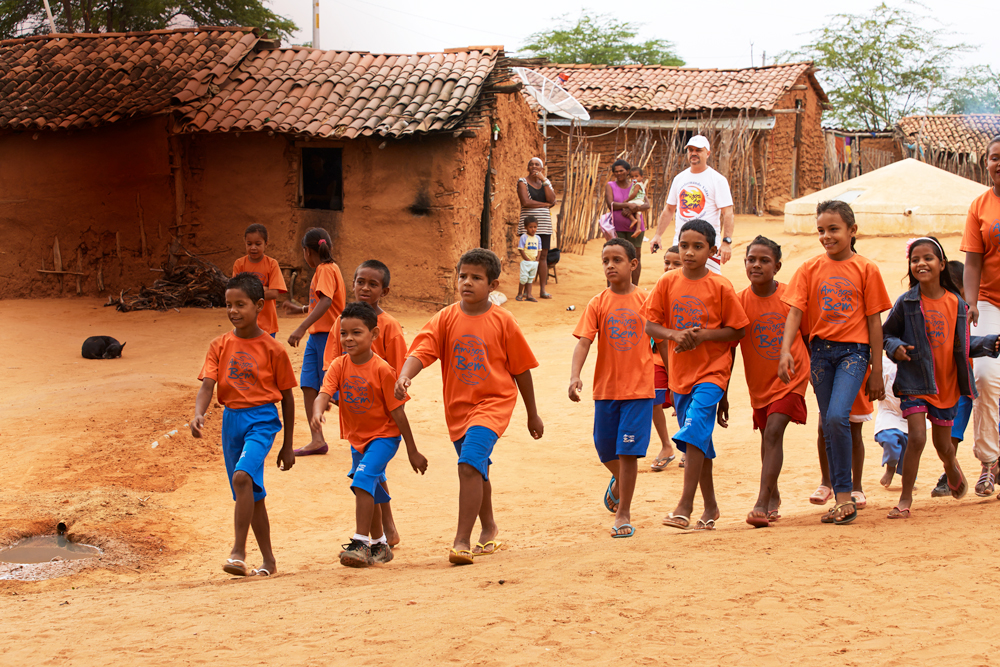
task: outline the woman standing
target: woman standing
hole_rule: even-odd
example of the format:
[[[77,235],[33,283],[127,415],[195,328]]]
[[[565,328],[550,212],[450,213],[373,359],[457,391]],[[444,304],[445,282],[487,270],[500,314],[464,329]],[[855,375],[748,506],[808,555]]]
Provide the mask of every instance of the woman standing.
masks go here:
[[[638,263],[632,275],[632,282],[637,285],[641,272],[641,251],[644,232],[642,223],[634,232],[631,228],[632,221],[622,212],[628,210],[637,214],[650,208],[648,197],[642,204],[628,201],[633,184],[630,178],[631,165],[623,159],[618,159],[612,165],[612,174],[615,179],[606,183],[605,196],[606,204],[612,212],[614,226],[618,238],[626,239],[635,246]]]
[[[1000,136],[995,136],[987,146],[986,168],[994,185],[970,204],[960,249],[966,253],[964,276],[964,292],[969,305],[968,314],[972,335],[987,335],[1000,331],[1000,253],[997,222],[1000,217]],[[992,496],[1000,467],[997,462],[1000,455],[998,417],[998,403],[1000,399],[1000,360],[989,358],[976,358],[973,362],[975,383],[979,393],[973,404],[974,454],[982,465],[982,471],[975,487],[976,495],[982,497]]]
[[[526,217],[534,216],[538,224],[537,234],[541,240],[541,248],[538,258],[538,275],[540,283],[540,298],[551,300],[552,296],[546,290],[548,274],[547,255],[550,248],[553,231],[550,210],[556,203],[556,196],[550,181],[543,174],[544,166],[541,159],[534,157],[528,162],[528,177],[518,179],[517,187],[521,208],[517,232],[518,238],[525,233],[524,222]]]

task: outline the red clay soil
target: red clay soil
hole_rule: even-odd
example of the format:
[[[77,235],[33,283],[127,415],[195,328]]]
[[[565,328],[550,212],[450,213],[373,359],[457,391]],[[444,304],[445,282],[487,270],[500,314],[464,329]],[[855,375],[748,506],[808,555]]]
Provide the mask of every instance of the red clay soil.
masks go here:
[[[361,571],[339,566],[336,555],[353,531],[354,504],[346,476],[350,448],[336,439],[335,411],[327,427],[330,455],[299,459],[291,471],[278,472],[269,456],[265,477],[279,576],[235,580],[220,570],[231,541],[232,503],[219,448],[220,410],[212,411],[205,440],[194,440],[183,427],[191,416],[200,366],[210,339],[229,328],[223,310],[119,314],[90,298],[0,302],[7,342],[1,403],[0,540],[53,530],[60,519],[70,524],[70,534],[103,547],[108,562],[61,578],[38,582],[0,580],[0,664],[192,664],[233,662],[316,665],[355,663],[518,665],[602,663],[789,665],[994,664],[994,619],[987,610],[1000,578],[994,569],[996,499],[930,499],[929,491],[941,468],[931,446],[925,450],[913,519],[886,521],[900,489],[879,487],[881,452],[865,424],[868,507],[851,527],[820,525],[821,510],[806,501],[818,483],[814,400],[811,394],[808,426],[790,426],[786,435],[782,519],[772,528],[755,530],[743,523],[758,488],[759,453],[740,361],[735,364],[730,427],[716,431],[716,485],[723,516],[715,532],[683,533],[660,525],[679,497],[682,473],[674,464],[661,474],[647,472],[656,445],[641,467],[632,514],[637,536],[623,541],[608,537],[612,519],[601,503],[608,476],[591,445],[592,402],[571,403],[566,396],[575,325],[587,300],[604,287],[595,241],[582,257],[564,254],[552,302],[510,303],[542,365],[533,375],[546,430],[541,442],[529,438],[521,404],[493,456],[494,501],[504,549],[461,569],[446,562],[458,510],[455,455],[443,421],[438,366],[416,378],[407,410],[420,450],[431,460],[426,476],[415,475],[401,455],[389,467],[390,486],[402,541],[392,564]],[[780,279],[821,249],[812,237],[783,235],[780,220],[739,217],[737,239],[765,234],[781,242],[787,257]],[[893,296],[902,291],[903,243],[861,238],[858,250],[878,262]],[[106,333],[128,342],[121,360],[87,361],[78,352],[84,336]],[[394,308],[410,340],[427,314]],[[738,259],[723,268],[739,290],[748,283]],[[967,443],[959,458],[970,480],[979,473]],[[642,286],[653,286],[659,256],[647,257]],[[299,400],[296,442],[308,439]],[[501,289],[512,298],[517,277],[507,271]],[[251,539],[247,564],[259,566],[260,556]],[[593,355],[584,372],[587,396],[593,371]],[[279,340],[297,321],[281,318]],[[945,249],[957,254],[958,237],[945,239]],[[298,368],[302,347],[290,352]]]

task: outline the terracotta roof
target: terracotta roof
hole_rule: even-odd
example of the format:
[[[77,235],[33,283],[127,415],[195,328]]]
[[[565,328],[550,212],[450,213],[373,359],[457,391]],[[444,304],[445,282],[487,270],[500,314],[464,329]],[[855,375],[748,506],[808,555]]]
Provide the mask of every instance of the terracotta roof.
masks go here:
[[[549,65],[536,70],[561,85],[589,110],[686,111],[735,109],[742,110],[770,110],[802,75],[806,74],[823,103],[829,101],[813,75],[814,68],[810,61],[757,68],[726,70],[633,65],[616,67],[588,65]],[[561,73],[567,77],[563,83],[557,78]]]
[[[460,125],[465,115],[475,105],[502,52],[495,47],[471,47],[465,50],[413,55],[375,55],[365,52],[328,51],[300,48],[267,50],[248,57],[213,98],[184,113],[184,131],[272,131],[320,137],[398,136],[452,129]]]
[[[903,118],[898,122],[896,127],[909,143],[919,142],[923,146],[939,151],[954,153],[970,153],[979,156],[985,153],[989,141],[1000,133],[1000,114],[970,114],[968,115],[943,115],[911,116]]]
[[[23,129],[55,129],[94,126],[133,116],[146,116],[164,112],[180,104],[189,103],[203,96],[227,76],[258,40],[252,28],[192,28],[135,33],[59,34],[0,41],[0,128]]]

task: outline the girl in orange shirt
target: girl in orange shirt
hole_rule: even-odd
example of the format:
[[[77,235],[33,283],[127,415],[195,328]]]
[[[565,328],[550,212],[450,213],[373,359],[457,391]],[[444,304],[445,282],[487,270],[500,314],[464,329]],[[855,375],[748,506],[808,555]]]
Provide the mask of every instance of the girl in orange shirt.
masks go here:
[[[817,232],[826,253],[806,261],[795,273],[782,299],[790,308],[785,324],[778,373],[786,384],[805,370],[796,365],[790,349],[805,319],[809,329],[811,378],[820,409],[836,504],[822,519],[823,523],[848,524],[857,518],[857,505],[852,496],[852,442],[849,418],[852,404],[870,366],[872,371],[866,383],[869,400],[881,400],[884,396],[880,354],[871,354],[882,347],[881,313],[891,305],[877,265],[855,253],[854,244],[857,231],[853,210],[843,201],[824,201],[817,206]]]
[[[288,344],[295,348],[308,330],[309,336],[304,353],[300,379],[305,405],[307,419],[310,423],[312,439],[308,446],[295,450],[296,456],[323,455],[329,451],[322,429],[318,421],[313,425],[313,405],[323,384],[324,374],[322,368],[327,339],[335,321],[343,310],[346,302],[346,290],[340,269],[332,260],[332,241],[326,230],[319,228],[309,228],[302,239],[303,257],[309,267],[315,269],[310,288],[309,305],[301,306],[284,301],[284,310],[290,314],[309,314],[288,338]]]
[[[893,389],[908,425],[907,450],[903,458],[902,489],[899,502],[888,514],[889,519],[910,518],[913,487],[926,438],[925,416],[931,420],[933,443],[944,466],[951,495],[958,500],[967,493],[968,483],[957,460],[955,446],[951,440],[951,429],[957,413],[957,405],[962,395],[975,396],[976,390],[969,357],[997,356],[997,336],[969,337],[968,308],[947,270],[947,258],[938,240],[933,237],[921,237],[912,242],[908,249],[908,272],[910,290],[898,299],[884,326],[886,352],[898,363],[897,374]]]

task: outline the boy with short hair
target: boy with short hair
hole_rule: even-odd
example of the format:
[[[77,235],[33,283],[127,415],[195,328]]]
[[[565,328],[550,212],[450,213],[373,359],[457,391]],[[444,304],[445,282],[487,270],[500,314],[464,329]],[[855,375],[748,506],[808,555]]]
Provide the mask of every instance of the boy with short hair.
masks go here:
[[[390,293],[390,273],[388,267],[381,261],[370,259],[361,263],[354,274],[353,291],[356,300],[370,304],[377,314],[377,323],[379,334],[373,341],[372,351],[387,362],[397,375],[400,371],[405,360],[407,348],[400,323],[380,307],[380,299]],[[341,317],[337,316],[324,350],[323,371],[327,370],[334,359],[343,354],[340,335]],[[387,501],[379,506],[383,528],[389,547],[395,547],[400,543],[400,536],[395,525],[390,502]],[[379,483],[388,495],[387,480],[384,475]],[[334,404],[338,404],[339,397],[335,393],[331,399]]]
[[[195,414],[189,425],[194,438],[202,437],[206,412],[211,402],[213,392],[218,385],[218,402],[224,406],[221,437],[225,464],[235,503],[235,538],[233,548],[223,568],[225,572],[238,576],[248,576],[245,558],[247,531],[252,527],[263,561],[262,566],[248,574],[268,577],[277,571],[271,544],[263,478],[264,461],[282,424],[274,404],[280,400],[285,427],[282,446],[276,461],[279,470],[289,470],[293,465],[294,398],[291,390],[297,386],[291,362],[283,346],[257,326],[257,319],[264,306],[264,289],[260,280],[251,273],[239,273],[227,282],[225,295],[227,314],[235,328],[212,341],[199,377],[202,383],[196,399]]]
[[[668,370],[656,349],[656,339],[651,339],[653,352],[655,396],[653,410],[652,421],[661,442],[661,448],[650,467],[653,472],[662,472],[676,457],[670,440],[666,422],[665,408],[674,407],[669,385]],[[677,246],[672,246],[664,252],[664,273],[679,269],[682,265]],[[677,467],[684,468],[684,456]]]
[[[712,530],[720,515],[715,496],[712,469],[715,453],[712,436],[719,401],[723,397],[731,372],[731,343],[740,339],[749,321],[729,280],[709,270],[706,265],[717,249],[714,229],[707,221],[697,219],[685,223],[680,232],[678,245],[683,265],[682,270],[664,273],[657,282],[646,305],[646,332],[659,341],[658,350],[665,364],[670,369],[669,380],[680,427],[673,437],[676,445],[686,456],[684,487],[678,506],[663,521],[664,525],[681,529],[688,529],[696,491],[701,488],[705,506],[702,518],[698,520],[697,529]]]
[[[445,414],[450,437],[459,456],[460,502],[457,532],[448,560],[455,564],[472,564],[475,556],[494,554],[501,546],[492,508],[492,488],[489,475],[490,455],[497,440],[507,428],[520,390],[528,416],[528,430],[536,440],[542,437],[544,426],[537,412],[530,369],[539,365],[511,312],[490,303],[488,294],[499,286],[500,259],[491,251],[477,248],[462,254],[457,267],[460,301],[441,310],[419,332],[410,347],[409,354],[395,387],[396,398],[402,399],[417,373],[436,360],[441,360]],[[481,535],[473,551],[470,537],[478,515],[481,522]]]
[[[607,241],[602,248],[602,262],[609,287],[590,300],[573,334],[578,340],[573,356],[568,394],[571,401],[579,402],[583,383],[580,376],[590,348],[596,338],[598,345],[593,394],[595,403],[594,440],[600,461],[613,475],[604,496],[604,506],[616,515],[611,531],[612,538],[629,538],[636,530],[630,522],[630,511],[637,475],[637,459],[645,457],[649,442],[655,392],[650,337],[645,331],[645,321],[641,314],[647,295],[632,283],[631,276],[637,265],[635,246],[624,239],[615,238]]]
[[[520,264],[520,281],[519,290],[516,300],[521,301],[538,302],[531,294],[531,288],[537,274],[538,266],[538,255],[542,248],[541,239],[537,234],[538,223],[534,216],[527,216],[524,223],[525,233],[520,238],[518,247],[522,260]]]
[[[384,476],[386,467],[398,450],[401,437],[405,442],[410,463],[414,470],[424,474],[428,461],[417,451],[403,406],[406,398],[397,399],[394,393],[395,373],[388,363],[373,352],[372,345],[379,335],[377,314],[370,304],[363,302],[352,302],[345,307],[339,319],[341,328],[333,334],[339,337],[345,353],[334,359],[324,377],[324,383],[313,407],[313,428],[318,428],[325,419],[325,413],[331,396],[340,391],[339,418],[342,438],[347,439],[352,447],[351,487],[356,499],[356,532],[340,554],[340,564],[351,567],[366,567],[375,563],[388,563],[394,556],[382,527],[380,507],[391,499],[380,483]]]

